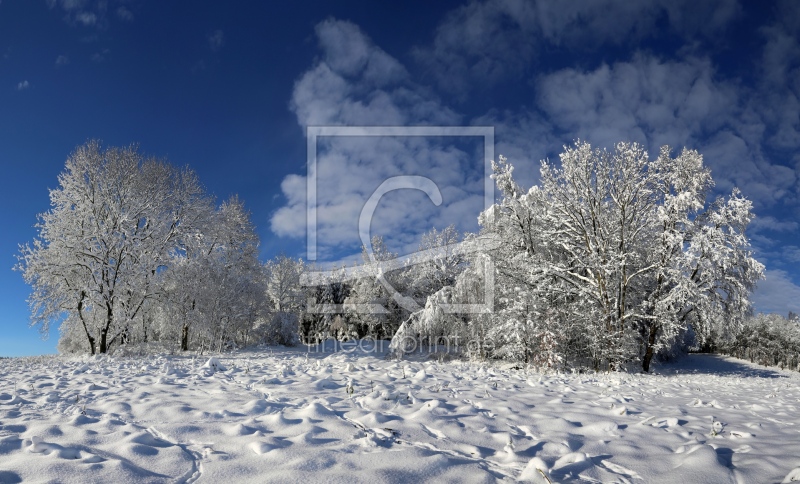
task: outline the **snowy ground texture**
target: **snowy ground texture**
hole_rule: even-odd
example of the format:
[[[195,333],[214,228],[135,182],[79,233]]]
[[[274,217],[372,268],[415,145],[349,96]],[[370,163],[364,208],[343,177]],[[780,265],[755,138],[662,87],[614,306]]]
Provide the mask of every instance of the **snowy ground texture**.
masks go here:
[[[348,482],[486,482],[523,480],[529,482],[764,483],[800,480],[800,376],[718,356],[693,355],[676,364],[661,365],[654,375],[610,374],[546,374],[457,362],[415,361],[398,362],[364,354],[306,353],[297,349],[278,349],[209,358],[29,358],[0,360],[0,482]]]

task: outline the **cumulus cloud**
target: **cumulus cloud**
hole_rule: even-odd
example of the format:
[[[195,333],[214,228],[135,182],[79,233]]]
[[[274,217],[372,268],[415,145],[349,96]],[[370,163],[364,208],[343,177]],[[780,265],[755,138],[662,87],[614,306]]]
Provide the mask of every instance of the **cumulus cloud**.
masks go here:
[[[20,91],[26,90],[30,88],[30,84],[29,81],[25,80],[23,80],[17,84],[17,90]]]
[[[522,109],[518,111],[502,111],[493,110],[472,120],[472,124],[491,126],[495,128],[495,155],[504,155],[515,168],[514,173],[515,180],[524,188],[528,188],[539,183],[539,172],[542,160],[557,156],[561,151],[565,141],[554,132],[552,126],[539,113],[526,109]]]
[[[593,51],[604,45],[635,44],[659,31],[656,25],[664,19],[672,32],[689,40],[699,36],[711,39],[741,14],[741,8],[737,0],[720,0],[709,2],[663,0],[648,2],[633,2],[625,0],[583,0],[564,2],[549,0],[472,0],[467,4],[452,11],[438,27],[432,45],[417,47],[413,55],[431,74],[440,86],[461,95],[478,86],[497,83],[509,78],[516,79],[536,65],[536,59],[542,52],[561,47],[574,51]]]
[[[55,64],[57,67],[64,66],[70,63],[70,62],[69,58],[65,55],[59,55],[56,59]]]
[[[775,23],[762,29],[765,41],[761,62],[760,90],[752,101],[753,108],[767,121],[769,129],[767,136],[771,145],[787,151],[793,151],[800,148],[800,19],[796,8],[783,13]],[[780,109],[774,108],[780,105]]]
[[[778,204],[796,203],[797,173],[795,168],[772,162],[764,156],[763,143],[767,122],[756,113],[747,101],[749,93],[734,82],[719,80],[709,59],[688,58],[681,61],[664,61],[651,56],[637,55],[631,60],[588,70],[569,68],[540,76],[537,82],[537,103],[555,129],[602,146],[609,146],[620,139],[644,143],[654,155],[660,146],[668,145],[678,149],[685,146],[699,150],[711,168],[719,191],[725,193],[737,185],[760,209]]]
[[[322,257],[335,256],[340,250],[357,252],[361,243],[359,236],[359,217],[368,199],[385,180],[395,176],[410,175],[425,176],[434,182],[441,192],[443,203],[437,207],[422,191],[406,189],[388,193],[381,199],[371,223],[370,235],[383,235],[394,250],[408,253],[417,247],[420,234],[434,226],[441,228],[453,223],[471,221],[473,225],[483,205],[482,180],[477,173],[482,173],[481,159],[470,156],[472,150],[453,148],[450,143],[433,140],[393,137],[366,137],[344,138],[332,137],[321,141],[317,153],[317,226],[318,249]],[[292,175],[284,180],[281,187],[288,204],[276,212],[271,220],[272,230],[278,235],[301,237],[306,234],[306,176]]]
[[[464,221],[474,230],[478,213],[483,207],[483,139],[458,140],[423,137],[365,137],[320,137],[317,152],[317,235],[321,257],[339,257],[341,250],[359,251],[358,218],[365,203],[379,185],[390,177],[407,175],[426,176],[435,182],[442,193],[443,203],[437,208],[422,191],[404,190],[389,193],[381,200],[372,222],[372,235],[384,234],[393,250],[409,252],[417,247],[421,233],[430,229]],[[433,93],[411,81],[405,67],[378,47],[353,23],[327,19],[315,28],[321,53],[320,60],[295,83],[290,105],[301,127],[327,125],[363,126],[458,125],[462,118],[442,104]],[[302,237],[306,232],[306,177],[298,174],[285,178],[281,187],[288,203],[276,212],[271,219],[272,230],[280,236]]]
[[[786,316],[790,310],[795,313],[800,313],[800,286],[796,285],[787,272],[782,270],[767,270],[765,274],[765,280],[759,282],[757,287],[753,294],[753,301],[755,308],[758,312],[771,313],[778,313]]]
[[[772,267],[756,292],[758,310],[786,312],[790,301],[800,301],[800,289],[783,270],[800,260],[800,248],[779,242],[800,230],[795,214],[800,213],[800,133],[800,10],[788,3],[778,3],[778,20],[762,29],[762,57],[749,59],[759,81],[755,85],[718,73],[714,48],[702,50],[695,45],[713,46],[720,34],[741,17],[741,7],[736,0],[628,2],[607,0],[561,3],[543,1],[490,0],[470,2],[448,14],[436,30],[431,44],[412,49],[412,70],[379,48],[355,24],[331,19],[316,25],[319,59],[295,82],[290,104],[300,126],[331,125],[488,125],[496,127],[495,153],[508,155],[523,186],[538,183],[538,161],[558,154],[564,145],[579,137],[602,147],[623,140],[642,142],[655,154],[661,145],[699,149],[713,172],[717,192],[727,194],[736,185],[755,203],[757,217],[750,232],[762,258]],[[479,158],[476,146],[452,146],[445,140],[385,138],[321,139],[317,150],[318,200],[318,238],[321,258],[341,259],[344,247],[358,250],[358,215],[367,197],[385,178],[400,174],[420,174],[432,177],[443,189],[444,205],[436,208],[424,194],[407,190],[390,194],[382,201],[371,233],[393,237],[389,247],[400,252],[413,249],[421,231],[455,222],[468,229],[482,207],[480,173],[469,165]],[[273,214],[270,227],[277,235],[302,238],[306,229],[306,176],[302,172],[283,179],[284,206]],[[527,85],[527,97],[489,111],[459,114],[437,95],[462,97],[507,81]],[[553,70],[538,57],[560,51],[579,51],[588,61]],[[664,33],[681,45],[656,57],[638,46]],[[604,63],[591,55],[604,44],[623,54]],[[415,67],[421,67],[422,80],[415,77]]]
[[[498,147],[504,131],[536,137],[536,142],[510,142],[517,146],[500,147],[497,152],[522,155],[524,164],[531,164],[530,152],[551,154],[578,137],[606,147],[622,139],[643,142],[654,153],[664,144],[679,148],[686,146],[700,150],[713,170],[719,192],[726,193],[738,185],[760,210],[778,205],[795,207],[800,199],[798,173],[800,158],[796,151],[776,160],[766,155],[773,148],[787,149],[800,142],[800,81],[799,14],[789,3],[780,4],[785,12],[779,22],[763,30],[765,39],[763,66],[764,85],[756,90],[742,86],[738,79],[721,79],[711,58],[691,55],[692,47],[675,51],[675,59],[661,59],[643,52],[610,64],[587,65],[548,72],[535,62],[540,53],[558,50],[588,52],[610,43],[636,49],[638,41],[664,33],[662,25],[690,46],[700,39],[713,44],[716,35],[729,28],[743,10],[737,1],[700,2],[684,1],[629,2],[610,0],[574,2],[475,0],[451,12],[440,24],[431,45],[415,48],[414,56],[447,92],[463,93],[523,75],[533,77],[531,93],[535,102],[519,111],[499,114],[491,112],[478,118],[498,125]]]
[[[577,136],[608,147],[617,141],[625,139],[646,144],[656,153],[659,145],[681,146],[694,144],[698,138],[723,128],[727,119],[736,113],[738,102],[735,90],[724,83],[715,82],[710,61],[699,59],[689,59],[683,62],[664,62],[652,57],[638,55],[631,61],[602,66],[592,71],[570,68],[541,76],[537,84],[538,104],[556,126]]]
[[[430,72],[441,87],[462,95],[469,91],[475,82],[493,84],[508,76],[518,76],[536,51],[538,42],[535,34],[538,29],[536,8],[534,3],[521,0],[504,1],[472,2],[451,12],[439,26],[432,46],[417,47],[413,56]]]
[[[455,124],[459,118],[453,111],[441,104],[437,97],[430,92],[411,82],[407,71],[400,63],[371,42],[355,24],[330,19],[321,23],[315,28],[323,58],[296,82],[290,104],[301,126],[333,124],[348,125],[403,125],[412,122],[416,124]]]
[[[779,220],[775,217],[770,215],[765,216],[758,216],[751,222],[750,227],[753,230],[761,232],[766,230],[778,232],[795,232],[800,226],[796,220]]]
[[[224,32],[221,30],[217,30],[208,36],[209,45],[212,51],[217,52],[221,49],[224,44]]]

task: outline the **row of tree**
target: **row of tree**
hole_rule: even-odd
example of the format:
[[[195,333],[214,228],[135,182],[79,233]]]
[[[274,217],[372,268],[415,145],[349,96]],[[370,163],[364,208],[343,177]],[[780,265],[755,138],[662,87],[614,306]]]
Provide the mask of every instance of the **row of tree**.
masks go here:
[[[260,343],[281,344],[318,341],[330,337],[390,337],[410,312],[397,305],[388,289],[376,281],[380,263],[397,257],[388,251],[379,236],[373,240],[373,256],[364,255],[365,264],[356,266],[349,281],[342,278],[343,268],[318,285],[301,285],[302,274],[316,271],[315,267],[282,255],[262,264],[258,258],[258,237],[243,203],[235,197],[219,204],[203,189],[192,169],[176,167],[164,161],[143,156],[136,147],[103,148],[99,142],[92,141],[76,149],[67,160],[56,189],[50,191],[51,210],[39,215],[38,235],[32,243],[21,246],[16,267],[33,289],[29,300],[33,321],[46,334],[53,325],[60,327],[59,351],[73,353],[106,353],[117,348],[143,344],[158,344],[172,350],[223,349]],[[462,260],[435,256],[425,262],[386,274],[391,283],[423,305],[428,296],[453,280]],[[424,237],[423,248],[445,246],[459,236],[452,226],[441,232],[434,230]],[[363,304],[388,308],[380,312],[360,310]]]
[[[106,352],[120,345],[160,342],[181,350],[261,343],[312,342],[327,338],[390,337],[398,354],[423,344],[446,344],[482,358],[500,358],[553,367],[562,365],[616,368],[636,362],[647,372],[655,356],[732,339],[750,311],[749,295],[764,268],[753,258],[745,231],[752,217],[751,204],[736,189],[729,197],[706,200],[714,183],[698,152],[685,149],[674,158],[666,146],[653,161],[640,145],[621,143],[610,153],[579,142],[562,153],[559,165],[542,162],[540,185],[525,191],[513,178],[513,167],[503,157],[492,167],[502,199],[480,215],[481,233],[460,235],[453,226],[424,235],[418,254],[398,259],[377,236],[363,252],[362,264],[326,273],[302,261],[281,256],[263,265],[258,259],[258,239],[243,204],[235,197],[219,205],[202,189],[193,171],[142,156],[135,148],[105,149],[91,141],[70,155],[57,189],[50,191],[52,209],[40,216],[39,234],[32,244],[21,247],[18,268],[34,289],[30,299],[34,321],[47,331],[52,322],[61,322],[61,351]]]
[[[788,319],[778,314],[760,314],[747,318],[742,326],[736,329],[732,335],[713,349],[719,352],[766,366],[775,366],[800,371],[800,320],[797,316],[790,313]]]
[[[273,292],[272,280],[288,277],[280,271],[301,271],[302,264],[280,260],[263,266],[258,259],[258,239],[244,206],[235,196],[219,205],[203,190],[194,171],[141,155],[135,147],[104,149],[94,140],[72,153],[58,179],[59,187],[50,191],[51,209],[39,216],[38,236],[32,243],[21,247],[17,267],[34,290],[29,299],[33,321],[46,333],[54,322],[61,325],[60,351],[102,353],[123,345],[164,341],[181,349],[246,344],[255,340],[288,343],[296,341],[296,329],[278,315],[291,310],[277,287]]]
[[[558,165],[543,161],[541,168],[541,185],[525,190],[513,179],[513,167],[503,158],[493,166],[496,183],[503,199],[480,215],[482,235],[499,241],[498,248],[474,254],[469,266],[455,281],[429,298],[424,309],[414,314],[399,331],[393,346],[399,351],[412,339],[434,341],[455,335],[472,343],[470,350],[482,356],[499,357],[549,366],[564,364],[614,369],[637,361],[646,372],[655,356],[728,338],[750,312],[749,294],[763,274],[763,266],[753,258],[745,231],[752,218],[751,203],[736,190],[728,197],[707,201],[713,181],[698,152],[686,149],[673,158],[667,146],[654,161],[649,160],[646,151],[638,144],[620,143],[611,151],[593,149],[588,143],[579,143],[564,150]],[[473,315],[445,310],[450,304],[481,302],[489,285],[493,291],[494,309]],[[487,274],[483,260],[493,260],[494,271]]]

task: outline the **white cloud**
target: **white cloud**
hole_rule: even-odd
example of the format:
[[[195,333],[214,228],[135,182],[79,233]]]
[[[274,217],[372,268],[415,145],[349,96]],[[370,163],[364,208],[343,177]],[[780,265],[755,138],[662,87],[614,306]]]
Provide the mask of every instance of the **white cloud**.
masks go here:
[[[800,314],[800,286],[794,283],[786,271],[780,270],[767,270],[765,274],[765,280],[759,282],[757,287],[753,294],[753,300],[755,308],[758,312],[771,313],[778,313],[786,316],[790,310]]]
[[[432,45],[417,48],[414,52],[415,58],[432,74],[439,85],[458,94],[464,95],[474,87],[497,83],[509,78],[516,79],[536,65],[535,61],[541,51],[546,51],[552,46],[587,52],[592,52],[604,45],[634,44],[639,40],[649,37],[662,30],[656,26],[664,17],[672,31],[689,41],[699,36],[712,39],[742,13],[738,0],[721,0],[709,2],[698,2],[691,0],[664,0],[645,2],[622,0],[576,0],[567,2],[551,0],[472,0],[467,4],[450,12],[438,28]]]
[[[794,146],[800,147],[800,39],[800,8],[764,30],[763,57],[752,61],[764,82],[754,87],[718,72],[712,57],[693,55],[695,43],[710,43],[742,13],[737,1],[701,2],[656,2],[596,1],[561,3],[488,0],[471,2],[449,14],[440,25],[430,46],[417,47],[412,54],[442,90],[459,95],[509,80],[529,79],[527,102],[505,111],[495,110],[466,120],[446,105],[430,88],[423,87],[402,64],[374,44],[355,24],[329,19],[315,27],[321,56],[295,83],[290,105],[300,125],[495,125],[497,154],[505,154],[517,168],[515,174],[526,187],[538,181],[538,160],[559,153],[562,145],[578,137],[606,147],[622,139],[643,142],[654,154],[662,144],[699,150],[712,170],[719,192],[728,192],[736,185],[756,204],[757,217],[751,234],[770,266],[782,268],[769,271],[754,295],[757,310],[787,313],[790,308],[800,313],[800,289],[783,269],[800,259],[800,248],[780,244],[773,236],[798,231],[798,225],[789,214],[800,213],[800,156]],[[390,247],[399,252],[414,248],[420,230],[455,222],[472,223],[481,207],[479,176],[465,167],[474,157],[470,148],[449,149],[441,140],[372,139],[323,140],[318,151],[318,239],[322,258],[337,259],[344,253],[357,252],[357,218],[365,200],[380,182],[396,174],[427,174],[444,188],[445,204],[437,208],[421,193],[406,191],[392,193],[382,201],[371,233],[391,236]],[[540,49],[563,48],[589,52],[606,43],[632,49],[639,40],[650,38],[664,21],[685,46],[660,58],[643,51],[607,64],[584,65],[548,72],[535,63]],[[272,229],[277,235],[302,238],[306,228],[306,176],[298,174],[285,178],[281,187],[287,203],[271,217]]]
[[[209,45],[212,51],[217,52],[221,49],[224,44],[225,39],[224,38],[224,32],[221,30],[215,30],[212,34],[208,36]]]
[[[515,168],[514,173],[515,180],[524,188],[528,188],[539,183],[540,162],[561,152],[564,141],[553,132],[552,126],[541,116],[529,110],[521,110],[517,112],[499,112],[493,111],[482,116],[475,118],[472,123],[478,125],[495,126],[495,156],[504,155]]]
[[[797,231],[800,226],[796,220],[780,220],[775,217],[770,215],[758,216],[751,222],[750,227],[752,229],[760,232],[766,230],[778,232],[792,232]]]
[[[554,72],[539,71],[533,88],[534,104],[517,113],[489,114],[479,117],[498,125],[498,152],[518,158],[534,172],[539,158],[560,151],[560,146],[579,137],[607,147],[620,140],[640,141],[654,153],[665,143],[679,149],[684,146],[699,149],[714,169],[720,191],[727,192],[737,184],[762,207],[793,200],[797,177],[793,169],[766,161],[761,150],[765,121],[746,101],[749,97],[735,81],[719,80],[710,59],[693,57],[667,62],[642,53],[628,61],[588,69],[572,68]],[[438,28],[432,46],[415,49],[414,55],[447,90],[463,93],[476,86],[490,85],[531,71],[539,51],[555,45],[589,52],[605,44],[633,44],[636,40],[655,35],[657,22],[666,19],[671,30],[688,41],[697,35],[711,37],[728,27],[742,12],[737,1],[701,2],[629,2],[625,1],[525,2],[490,0],[472,2],[451,12]],[[501,131],[512,133],[521,141],[502,138]]]
[[[91,26],[96,24],[98,18],[96,14],[92,12],[87,12],[83,11],[85,12],[80,12],[75,15],[75,20],[85,26]]]
[[[95,1],[87,0],[46,0],[47,5],[51,10],[55,10],[63,12],[65,22],[72,26],[93,27],[99,30],[106,30],[110,25],[109,11],[115,13],[117,18],[124,21],[132,21],[134,17],[132,12],[124,5],[125,0],[99,0]]]
[[[116,14],[119,19],[129,22],[134,20],[134,15],[129,9],[124,6],[119,6],[116,10]]]
[[[415,58],[432,74],[439,85],[447,90],[463,95],[470,90],[474,83],[496,83],[508,76],[517,77],[534,54],[538,45],[536,33],[538,28],[536,7],[534,3],[521,0],[503,1],[471,2],[451,12],[439,26],[432,46],[419,48],[414,51]]]
[[[793,16],[787,12],[774,24],[761,29],[766,41],[764,47],[761,62],[760,90],[753,100],[752,106],[767,122],[770,129],[768,135],[770,144],[787,151],[797,150],[800,146],[800,19],[800,15],[795,7]]]
[[[483,207],[483,180],[482,139],[460,144],[451,140],[420,137],[353,137],[349,138],[320,138],[317,154],[317,232],[320,256],[338,258],[339,251],[356,252],[359,246],[358,219],[364,204],[378,186],[389,177],[404,175],[427,176],[437,184],[443,195],[443,205],[437,208],[424,193],[413,190],[391,192],[382,198],[372,222],[372,235],[383,234],[394,251],[407,252],[417,247],[420,234],[434,226],[441,228],[453,223],[463,222],[473,229],[479,212]],[[301,127],[317,125],[459,125],[461,118],[441,103],[430,91],[412,82],[403,66],[373,43],[352,23],[327,19],[316,27],[321,53],[320,60],[295,83],[290,105]],[[306,229],[306,176],[292,175],[284,179],[281,188],[288,202],[272,216],[271,225],[273,232],[282,236],[303,237]],[[475,156],[479,144],[481,156]]]
[[[796,246],[788,245],[790,246],[784,246],[782,250],[782,256],[783,260],[795,263],[800,263],[800,247]]]
[[[105,61],[110,53],[110,49],[107,48],[95,53],[90,57],[93,62],[100,63]]]
[[[663,144],[681,147],[708,132],[715,132],[722,127],[726,119],[736,113],[738,100],[732,87],[713,81],[713,70],[708,60],[690,59],[684,62],[662,62],[656,58],[639,55],[631,61],[602,66],[592,72],[570,68],[541,76],[537,84],[538,104],[554,124],[578,137],[609,147],[619,140],[629,140],[645,143],[654,153]]]
[[[419,124],[455,124],[459,117],[451,110],[443,106],[433,94],[410,81],[407,70],[393,58],[376,46],[353,23],[327,19],[315,28],[323,58],[295,83],[290,106],[297,116],[300,126],[332,124],[367,125],[403,125],[412,121]]]
[[[70,63],[70,62],[69,58],[65,55],[59,55],[55,61],[55,65],[58,67],[66,65]]]
[[[17,84],[17,89],[18,91],[22,91],[30,88],[30,84],[29,81],[25,80],[23,80]]]
[[[768,123],[753,110],[748,102],[748,91],[733,82],[719,80],[709,59],[688,58],[681,61],[664,61],[647,55],[636,55],[631,61],[605,65],[590,71],[571,68],[540,76],[537,82],[537,103],[546,118],[558,130],[602,146],[610,146],[618,140],[642,142],[654,155],[662,144],[680,149],[685,146],[700,151],[711,168],[719,191],[725,193],[737,186],[760,208],[769,207],[779,203],[791,205],[796,203],[798,174],[794,168],[772,162],[764,156],[762,145]]]

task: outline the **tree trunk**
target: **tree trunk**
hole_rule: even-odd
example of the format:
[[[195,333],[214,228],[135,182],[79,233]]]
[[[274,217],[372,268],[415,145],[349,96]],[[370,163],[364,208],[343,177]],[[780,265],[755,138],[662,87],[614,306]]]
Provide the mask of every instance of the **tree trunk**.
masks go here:
[[[101,331],[100,340],[99,353],[104,355],[107,351],[107,328],[103,328]]]
[[[649,372],[650,364],[654,355],[654,347],[657,333],[659,329],[658,325],[653,323],[649,325],[649,331],[647,348],[643,359],[642,366],[644,372]]]
[[[86,334],[90,348],[91,355],[94,356],[96,351],[95,344],[95,338],[91,334],[87,326],[82,312],[83,304],[83,300],[85,299],[86,295],[85,291],[81,291],[81,298],[78,303],[77,307],[79,316]]]
[[[182,328],[181,339],[181,351],[188,351],[189,326],[185,323]]]
[[[111,304],[107,302],[107,317],[106,321],[105,326],[101,331],[100,338],[100,342],[99,353],[104,355],[107,351],[107,337],[108,331],[112,323],[113,319],[113,308]]]

